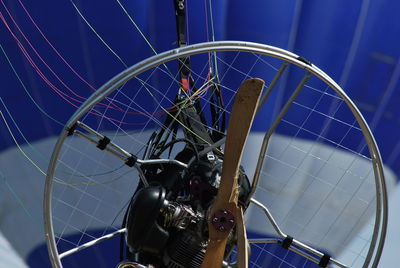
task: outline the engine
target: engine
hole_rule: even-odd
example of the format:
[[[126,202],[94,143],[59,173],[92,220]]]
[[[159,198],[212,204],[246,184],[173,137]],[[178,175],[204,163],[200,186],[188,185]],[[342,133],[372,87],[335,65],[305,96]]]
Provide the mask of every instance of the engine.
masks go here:
[[[119,264],[118,268],[139,267],[176,268],[193,268],[200,267],[204,257],[207,246],[208,234],[207,214],[217,193],[222,171],[222,160],[215,156],[211,159],[206,157],[193,162],[186,171],[173,165],[168,165],[146,169],[146,177],[150,178],[151,186],[139,188],[133,196],[126,214],[126,225],[127,231],[125,237],[127,248],[127,257],[124,262]],[[240,186],[239,202],[244,207],[250,189],[250,185],[247,177],[241,168],[238,182]],[[231,235],[227,244],[226,257],[236,243],[235,236]],[[188,153],[182,151],[181,156]]]

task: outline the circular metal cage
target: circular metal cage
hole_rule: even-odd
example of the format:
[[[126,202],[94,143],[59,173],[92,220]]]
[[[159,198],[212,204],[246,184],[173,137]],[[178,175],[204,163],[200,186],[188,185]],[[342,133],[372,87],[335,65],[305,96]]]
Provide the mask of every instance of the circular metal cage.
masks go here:
[[[161,126],[160,117],[167,112],[175,93],[180,87],[173,70],[183,58],[190,57],[194,80],[203,90],[187,98],[199,98],[207,105],[207,84],[212,82],[206,73],[211,63],[218,67],[220,79],[218,83],[224,91],[228,117],[230,104],[240,81],[253,77],[260,77],[266,81],[260,108],[256,118],[262,127],[256,129],[255,147],[248,148],[252,154],[247,154],[253,174],[251,196],[252,205],[247,216],[248,228],[258,234],[249,239],[259,256],[250,262],[259,265],[263,255],[271,255],[263,244],[273,243],[281,245],[290,234],[294,238],[289,249],[303,258],[301,265],[308,261],[318,263],[330,253],[329,265],[341,267],[377,267],[385,239],[388,212],[386,190],[381,157],[375,140],[363,116],[349,97],[328,75],[305,59],[283,49],[256,43],[236,41],[222,41],[197,44],[171,50],[146,59],[116,75],[90,96],[69,120],[59,137],[54,149],[48,169],[44,195],[44,215],[46,240],[51,261],[54,267],[62,267],[61,259],[126,231],[117,225],[119,216],[117,212],[124,209],[127,200],[138,181],[131,181],[133,171],[146,186],[146,179],[140,171],[139,165],[166,162],[172,162],[185,167],[185,164],[171,158],[152,160],[140,156],[132,167],[118,168],[132,156],[131,151],[139,151],[148,130]],[[116,179],[105,182],[88,173],[105,174],[111,169],[120,175]],[[97,141],[103,139],[106,135],[110,138],[109,157],[104,156],[108,151],[96,148]],[[101,235],[88,234],[91,227],[102,228]],[[363,241],[363,246],[357,248],[350,245],[355,238]],[[68,237],[70,233],[80,234],[80,239],[72,241]],[[323,185],[325,193],[311,189],[317,184]],[[207,148],[211,150],[224,143],[223,139]],[[360,211],[354,214],[355,221],[346,221],[353,211]],[[342,235],[334,235],[346,223]],[[279,197],[288,201],[287,207],[280,202]],[[301,220],[296,213],[303,214],[306,220]],[[269,230],[264,232],[263,227],[268,225]],[[289,82],[287,72],[291,73]],[[259,224],[262,219],[266,225]],[[74,181],[79,176],[80,182]],[[67,247],[60,246],[67,243]]]

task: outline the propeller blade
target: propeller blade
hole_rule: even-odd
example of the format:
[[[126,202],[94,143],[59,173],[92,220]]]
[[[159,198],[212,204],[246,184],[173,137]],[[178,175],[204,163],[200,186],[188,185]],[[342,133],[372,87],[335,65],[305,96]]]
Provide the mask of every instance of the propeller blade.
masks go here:
[[[244,236],[245,232],[241,208],[237,206],[239,191],[239,186],[237,181],[240,163],[245,144],[257,109],[262,89],[264,85],[264,81],[260,79],[254,78],[243,82],[238,91],[235,98],[230,117],[230,121],[227,134],[224,151],[224,156],[221,181],[216,199],[210,211],[208,219],[209,239],[207,249],[201,268],[221,268],[228,236],[235,223],[239,226],[240,232],[238,240],[242,241],[238,244],[239,256],[246,255],[246,251],[242,253],[243,247],[247,247],[247,240]],[[244,261],[247,266],[247,257]]]
[[[246,230],[243,214],[243,209],[240,207],[238,207],[237,214],[236,232],[237,234],[237,250],[238,268],[247,268],[248,266],[248,244]]]

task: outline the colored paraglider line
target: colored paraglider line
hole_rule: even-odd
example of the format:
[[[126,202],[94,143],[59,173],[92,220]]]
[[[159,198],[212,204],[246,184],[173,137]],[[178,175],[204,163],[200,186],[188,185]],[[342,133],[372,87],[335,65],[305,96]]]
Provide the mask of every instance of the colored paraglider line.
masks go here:
[[[42,229],[43,223],[33,216],[32,214],[24,202],[15,191],[14,189],[9,183],[4,174],[0,171],[0,177],[3,181],[9,191],[15,199],[16,200],[18,204],[22,209],[31,221],[35,223],[40,229]]]
[[[98,33],[86,18],[82,13],[80,10],[72,0],[69,0],[73,6],[76,11],[82,19],[97,37],[116,58],[122,63],[125,68],[128,68],[128,66],[122,59],[108,44]]]
[[[56,119],[46,112],[35,100],[29,92],[26,87],[22,80],[18,74],[14,66],[11,62],[2,45],[0,43],[0,48],[2,51],[4,55],[12,70],[15,75],[26,93],[35,106],[37,107],[39,111],[54,122],[61,126],[64,126],[65,124]],[[0,101],[4,104],[2,105],[5,106],[3,100]],[[8,113],[8,109],[6,107],[7,111]]]
[[[9,133],[17,147],[24,157],[39,171],[42,175],[47,176],[46,172],[42,170],[42,168],[30,157],[28,155],[22,148],[18,142],[9,125],[2,111],[0,109],[0,115],[4,122]],[[125,175],[134,171],[130,170],[119,176],[103,182],[99,182],[91,183],[80,181],[82,182],[77,182],[67,183],[62,180],[55,178],[55,182],[64,185],[68,186],[72,186],[85,185],[92,186],[111,183],[120,179]],[[31,147],[40,157],[44,158],[43,154],[39,152],[28,142],[26,138],[20,130],[16,124],[17,129],[20,133],[23,138],[27,143],[29,147]],[[99,174],[83,175],[81,177],[91,177],[108,174],[120,169],[121,167],[116,168],[110,171]],[[3,101],[0,96],[0,100],[8,114],[9,112]],[[12,120],[15,125],[15,122],[12,118]]]

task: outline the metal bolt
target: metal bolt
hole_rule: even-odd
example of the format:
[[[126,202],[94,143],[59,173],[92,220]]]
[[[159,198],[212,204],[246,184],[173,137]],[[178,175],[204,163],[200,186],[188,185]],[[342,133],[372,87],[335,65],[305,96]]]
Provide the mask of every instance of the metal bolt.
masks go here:
[[[178,2],[178,5],[179,9],[183,10],[184,8],[184,0],[182,0]]]

